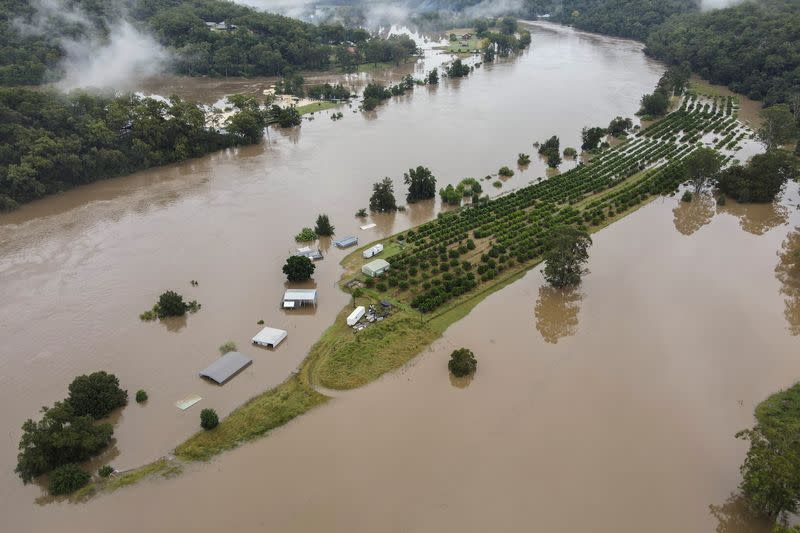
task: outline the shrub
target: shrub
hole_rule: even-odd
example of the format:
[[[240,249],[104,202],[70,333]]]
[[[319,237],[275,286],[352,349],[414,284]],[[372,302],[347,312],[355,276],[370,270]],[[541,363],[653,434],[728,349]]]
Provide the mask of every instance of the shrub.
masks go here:
[[[235,342],[230,340],[220,345],[218,349],[221,355],[224,355],[230,352],[233,352],[237,350],[237,346]]]
[[[571,147],[566,147],[563,152],[565,157],[573,158],[577,156],[578,153],[576,149]]]
[[[304,227],[295,237],[296,242],[308,242],[316,240],[317,235],[313,229],[308,227]]]
[[[358,217],[363,218],[367,216],[367,212],[366,208],[361,208],[356,212],[355,216]]]
[[[498,180],[495,180],[492,185],[496,188],[501,188],[502,186],[502,182]]]
[[[508,167],[504,166],[499,169],[498,174],[501,176],[506,177],[510,177],[514,175],[514,171],[512,170]]]
[[[59,495],[68,494],[88,484],[90,480],[91,476],[74,463],[68,463],[53,470],[50,476],[48,487],[48,492],[52,495]]]
[[[519,166],[526,166],[530,164],[531,159],[529,154],[522,153],[518,153],[518,160],[517,162]]]
[[[76,416],[90,415],[95,419],[103,418],[116,408],[124,406],[127,402],[127,392],[119,387],[119,381],[117,377],[104,371],[100,371],[87,375],[82,375],[75,378],[68,388],[69,394],[67,401],[72,407]]]
[[[159,299],[153,310],[159,318],[163,318],[175,316],[183,316],[189,308],[189,305],[184,302],[182,295],[170,290],[163,293],[159,296]]]
[[[691,202],[693,198],[693,196],[692,192],[687,190],[683,194],[681,198],[682,203],[683,202]]]
[[[148,399],[148,395],[146,391],[142,389],[141,389],[136,392],[135,399],[136,403],[142,403],[147,401]]]
[[[463,377],[471,374],[475,372],[477,367],[477,361],[472,351],[465,348],[460,348],[452,352],[448,365],[450,372],[457,377]]]
[[[114,471],[113,467],[109,465],[104,465],[98,469],[98,475],[101,477],[106,478],[110,476]]]
[[[385,283],[381,282],[379,283],[377,283],[375,287],[378,291],[384,292],[387,290],[387,286]]]
[[[201,423],[201,427],[206,430],[211,430],[218,426],[219,422],[218,416],[215,410],[210,408],[206,408],[201,411],[200,417]]]

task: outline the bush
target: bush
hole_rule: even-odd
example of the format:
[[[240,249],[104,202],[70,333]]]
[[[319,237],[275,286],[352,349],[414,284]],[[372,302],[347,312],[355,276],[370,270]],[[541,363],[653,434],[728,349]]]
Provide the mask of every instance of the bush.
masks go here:
[[[492,185],[496,188],[501,188],[502,186],[502,182],[498,180],[495,180]]]
[[[313,229],[308,227],[304,227],[295,237],[296,242],[308,242],[316,240],[317,235]]]
[[[138,403],[142,403],[147,401],[148,399],[148,395],[145,390],[141,389],[136,392],[135,401]]]
[[[103,418],[116,408],[126,405],[127,401],[127,392],[119,387],[119,381],[117,377],[104,371],[100,371],[87,375],[77,376],[69,386],[69,395],[67,401],[72,407],[76,416],[90,415],[95,419]]]
[[[692,192],[687,190],[683,194],[681,198],[681,201],[687,203],[692,201],[693,197],[693,196]]]
[[[288,281],[293,282],[301,282],[310,279],[316,267],[308,257],[302,256],[290,256],[283,267],[282,270],[287,277]]]
[[[452,352],[448,365],[450,372],[457,377],[463,377],[471,374],[475,372],[477,367],[477,361],[472,351],[465,348],[461,348]]]
[[[566,147],[563,152],[565,157],[573,158],[577,156],[578,153],[576,149],[571,147]]]
[[[211,430],[218,426],[219,422],[218,416],[214,409],[207,408],[202,410],[200,415],[201,423],[201,427],[206,430]]]
[[[499,169],[498,174],[501,176],[506,177],[510,177],[514,175],[514,171],[512,170],[508,167],[504,166]]]
[[[218,348],[221,355],[225,355],[226,353],[233,352],[237,350],[237,346],[235,342],[229,340],[223,344]]]
[[[109,477],[114,471],[114,468],[109,465],[104,465],[98,469],[98,475],[101,477],[105,478]]]
[[[367,212],[366,208],[361,208],[356,212],[355,216],[358,217],[363,218],[367,216]]]
[[[529,154],[522,153],[518,153],[518,160],[517,162],[519,166],[526,166],[530,164],[531,159]]]
[[[48,486],[48,492],[52,495],[61,495],[71,493],[89,483],[91,476],[74,463],[68,463],[57,468],[51,473]]]

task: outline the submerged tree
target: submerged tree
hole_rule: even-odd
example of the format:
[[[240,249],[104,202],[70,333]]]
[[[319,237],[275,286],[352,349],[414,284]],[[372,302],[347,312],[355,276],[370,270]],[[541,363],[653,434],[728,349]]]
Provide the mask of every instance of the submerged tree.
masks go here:
[[[333,236],[335,229],[331,223],[329,218],[327,214],[320,214],[317,219],[314,231],[317,236]]]
[[[797,126],[795,118],[788,105],[782,104],[778,104],[762,110],[760,114],[762,119],[763,124],[757,133],[759,140],[765,145],[768,150],[778,147],[790,141],[797,133]]]
[[[546,263],[543,272],[546,281],[555,287],[564,287],[577,285],[581,282],[581,277],[586,271],[584,267],[589,258],[588,249],[592,243],[591,237],[585,232],[573,227],[565,226],[559,226],[552,229],[546,238],[544,258]]]
[[[91,478],[90,474],[81,469],[76,463],[69,463],[56,468],[50,475],[48,486],[48,490],[49,494],[54,496],[72,493],[76,490],[88,484]]]
[[[283,267],[282,270],[287,277],[288,281],[293,282],[298,282],[307,281],[313,274],[316,266],[308,257],[302,256],[290,256]]]
[[[428,74],[425,81],[430,85],[438,85],[439,81],[439,77],[438,70],[437,68],[433,68]]]
[[[582,131],[582,150],[587,151],[595,149],[603,138],[605,137],[607,132],[604,128],[596,127],[588,128],[584,127]]]
[[[436,178],[427,167],[419,166],[416,169],[412,168],[404,175],[404,182],[408,187],[408,193],[406,197],[407,202],[412,203],[422,200],[434,198],[436,193]]]
[[[391,178],[385,177],[384,179],[378,182],[373,185],[373,192],[369,204],[370,210],[380,212],[388,212],[397,210],[393,184]]]
[[[778,150],[771,150],[766,153],[754,156],[746,166],[734,165],[720,172],[716,180],[717,189],[740,202],[772,202],[788,180],[795,180],[799,172],[796,159],[788,153]]]
[[[685,165],[687,176],[693,184],[695,189],[695,193],[699,193],[710,179],[715,177],[721,166],[720,154],[711,148],[703,147],[694,151],[685,159]]]
[[[51,408],[42,408],[43,417],[40,421],[27,420],[22,427],[23,433],[19,443],[18,461],[15,471],[26,484],[35,477],[48,472],[59,466],[71,463],[81,462],[99,453],[108,445],[113,434],[113,427],[108,423],[97,424],[90,415],[77,416],[70,402],[56,402]]]
[[[76,416],[90,415],[95,419],[104,418],[114,410],[127,404],[127,391],[120,388],[118,378],[113,374],[109,374],[102,370],[88,375],[77,376],[68,387],[69,395],[67,400],[73,408]]]
[[[477,367],[477,361],[472,351],[466,348],[460,348],[452,352],[448,365],[450,372],[457,377],[463,377],[471,374],[475,372]]]

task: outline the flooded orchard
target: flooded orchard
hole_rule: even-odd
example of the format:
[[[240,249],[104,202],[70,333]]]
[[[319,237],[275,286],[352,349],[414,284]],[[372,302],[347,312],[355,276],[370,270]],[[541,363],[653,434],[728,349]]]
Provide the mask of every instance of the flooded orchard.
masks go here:
[[[372,182],[388,174],[403,197],[402,172],[419,164],[429,166],[442,185],[494,173],[549,136],[560,135],[563,146],[580,146],[580,128],[634,113],[641,95],[651,90],[664,68],[646,59],[636,43],[536,25],[531,50],[517,58],[477,69],[469,78],[417,90],[365,115],[344,107],[344,120],[334,122],[323,112],[296,130],[271,130],[264,143],[77,189],[0,216],[0,411],[7,435],[0,450],[2,515],[8,531],[83,530],[111,520],[119,531],[306,530],[367,531],[518,530],[520,524],[535,524],[545,531],[603,530],[712,531],[718,524],[708,505],[722,505],[735,488],[744,447],[731,436],[750,423],[753,405],[800,374],[790,325],[795,265],[776,271],[787,235],[798,224],[796,187],[789,190],[780,214],[756,212],[745,206],[714,207],[706,222],[686,222],[675,199],[659,200],[596,235],[588,278],[573,295],[543,290],[538,271],[486,299],[407,369],[344,395],[263,438],[205,464],[192,464],[179,478],[144,482],[80,505],[61,502],[35,505],[43,491],[36,485],[23,486],[13,472],[20,424],[41,406],[63,398],[73,376],[101,369],[116,373],[129,393],[146,388],[150,398],[145,407],[130,403],[114,421],[116,444],[103,459],[122,471],[162,456],[197,429],[199,408],[212,406],[223,416],[250,397],[284,380],[349,299],[334,287],[344,253],[321,242],[325,255],[314,276],[321,298],[315,312],[298,314],[277,309],[286,282],[279,267],[295,247],[292,236],[322,213],[330,214],[338,236],[354,234],[364,243],[428,220],[440,210],[439,202],[411,205],[406,213],[373,218],[377,228],[361,232],[355,210],[366,206]],[[222,388],[202,381],[196,373],[217,357],[217,345],[233,339],[255,362]],[[177,321],[146,323],[137,318],[167,288],[202,303],[202,311]],[[454,384],[447,378],[446,356],[459,345],[476,352],[480,366],[474,381]],[[289,331],[289,338],[274,352],[247,346],[260,321]],[[545,174],[537,158],[497,192],[511,190]],[[180,412],[173,403],[192,393],[204,398],[196,407]],[[444,59],[430,51],[417,75]]]

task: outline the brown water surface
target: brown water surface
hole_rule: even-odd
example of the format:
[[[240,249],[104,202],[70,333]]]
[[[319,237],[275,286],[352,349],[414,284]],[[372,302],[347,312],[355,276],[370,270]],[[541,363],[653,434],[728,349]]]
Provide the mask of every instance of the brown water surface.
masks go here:
[[[797,339],[787,332],[776,256],[790,228],[800,225],[796,209],[787,207],[786,222],[755,235],[739,228],[739,216],[717,216],[684,235],[674,230],[676,199],[659,201],[596,236],[590,275],[577,295],[548,294],[537,271],[486,300],[408,369],[337,399],[257,442],[205,464],[192,465],[181,478],[148,482],[78,505],[61,502],[37,507],[38,485],[23,486],[12,472],[21,421],[63,396],[74,375],[103,369],[116,373],[130,393],[143,387],[151,397],[146,406],[129,405],[116,416],[116,444],[107,459],[123,470],[165,454],[198,428],[199,409],[213,406],[223,417],[246,399],[284,380],[348,299],[334,287],[344,252],[328,246],[314,276],[321,300],[315,312],[289,313],[277,309],[285,283],[279,267],[296,246],[291,237],[323,211],[330,215],[339,235],[357,234],[363,243],[428,220],[440,210],[438,201],[411,206],[406,213],[372,218],[378,227],[362,232],[353,213],[367,204],[371,183],[388,174],[402,197],[402,172],[421,163],[430,167],[442,185],[513,165],[519,152],[532,152],[531,142],[559,134],[563,146],[578,146],[581,128],[635,112],[641,94],[650,91],[664,68],[642,56],[639,44],[537,24],[532,49],[517,58],[484,67],[465,80],[453,80],[397,98],[371,114],[349,113],[336,123],[324,115],[291,131],[271,130],[268,142],[84,187],[0,215],[0,415],[5,431],[0,448],[0,512],[7,531],[90,531],[105,523],[120,531],[322,531],[510,531],[537,524],[544,531],[640,531],[643,524],[656,531],[710,531],[716,525],[707,505],[722,504],[736,485],[743,447],[730,436],[750,422],[753,404],[798,375]],[[201,380],[196,373],[217,357],[217,345],[233,339],[255,363],[221,388]],[[204,305],[200,313],[162,324],[137,320],[164,289],[174,289]],[[471,382],[451,384],[444,362],[449,351],[464,344],[479,354],[479,372]],[[274,352],[249,346],[260,320],[289,331],[289,338]],[[503,184],[502,193],[544,175],[544,164],[535,161]],[[185,412],[174,408],[175,400],[198,393],[204,400]],[[419,72],[444,60],[430,52]]]

